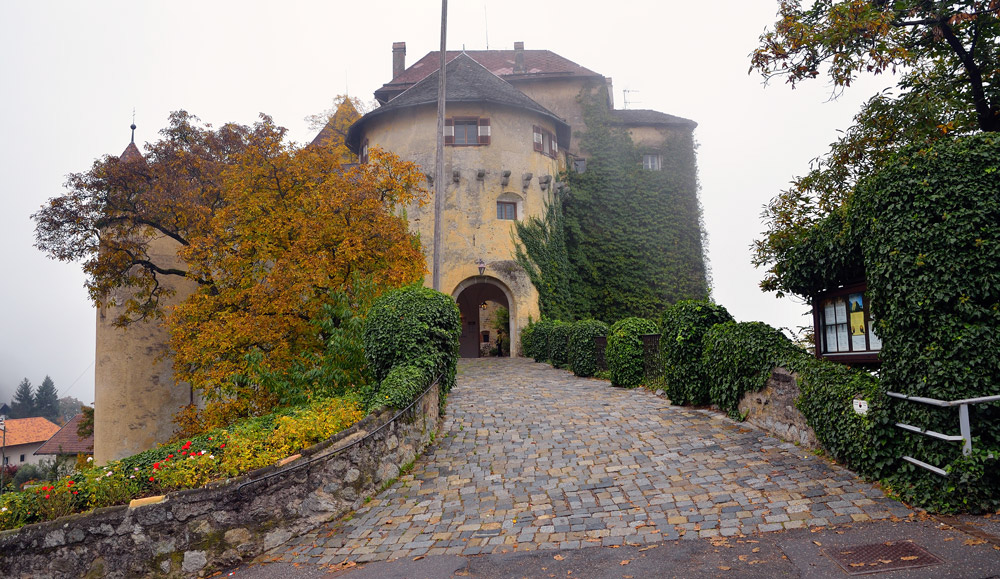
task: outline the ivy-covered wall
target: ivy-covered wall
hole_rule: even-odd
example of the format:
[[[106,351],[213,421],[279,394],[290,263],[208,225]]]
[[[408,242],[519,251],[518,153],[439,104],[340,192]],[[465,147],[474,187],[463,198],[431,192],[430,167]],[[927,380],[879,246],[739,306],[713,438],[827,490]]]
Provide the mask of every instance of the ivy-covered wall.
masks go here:
[[[616,121],[605,100],[593,94],[581,94],[586,130],[578,135],[581,149],[587,160],[585,172],[568,174],[569,192],[564,201],[567,255],[571,268],[571,297],[573,313],[578,318],[590,317],[611,322],[631,316],[657,318],[666,306],[681,299],[704,299],[708,294],[693,138],[690,131],[661,129],[662,143],[655,152],[662,156],[662,171],[643,170],[642,149],[633,142],[626,128]]]
[[[666,306],[682,299],[705,299],[709,292],[705,259],[693,136],[689,128],[643,127],[644,133],[656,132],[659,136],[644,139],[645,145],[636,146],[625,126],[596,92],[580,94],[586,129],[577,135],[587,170],[563,175],[569,190],[556,191],[544,218],[533,218],[517,224],[517,260],[528,273],[539,294],[539,307],[543,317],[566,320],[593,318],[613,322],[630,316],[656,318]],[[643,170],[642,159],[644,152],[660,155],[661,170]]]

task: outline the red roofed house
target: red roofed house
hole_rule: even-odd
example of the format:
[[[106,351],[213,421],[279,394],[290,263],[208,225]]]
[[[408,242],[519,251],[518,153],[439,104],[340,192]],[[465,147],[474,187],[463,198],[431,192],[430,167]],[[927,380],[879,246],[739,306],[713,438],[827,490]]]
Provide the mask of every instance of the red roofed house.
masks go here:
[[[35,456],[52,455],[64,455],[75,456],[80,454],[89,455],[93,453],[94,438],[93,434],[83,439],[76,433],[83,418],[83,414],[77,414],[34,452]]]
[[[42,417],[32,417],[34,418],[9,419],[5,421],[5,434],[0,434],[3,438],[4,443],[1,461],[3,465],[10,465],[37,464],[43,459],[33,453],[60,430],[59,426]]]

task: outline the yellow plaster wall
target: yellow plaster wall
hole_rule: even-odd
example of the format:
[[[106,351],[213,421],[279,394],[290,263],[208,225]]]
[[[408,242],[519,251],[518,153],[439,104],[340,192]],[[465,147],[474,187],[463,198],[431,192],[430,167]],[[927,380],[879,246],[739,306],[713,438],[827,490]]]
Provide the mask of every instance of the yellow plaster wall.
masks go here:
[[[191,402],[191,389],[187,383],[176,384],[173,377],[172,359],[166,356],[169,334],[159,320],[131,324],[128,328],[113,327],[112,322],[119,313],[117,306],[98,309],[96,331],[94,457],[98,465],[140,452],[168,439],[175,429],[171,419],[181,407]],[[176,253],[180,246],[172,239],[161,237],[151,242],[149,252],[152,260],[163,267],[181,267]],[[177,293],[166,301],[166,305],[176,304],[195,290],[196,283],[176,276],[162,276],[161,283],[176,289]]]
[[[558,116],[570,125],[574,131],[586,127],[583,116],[583,108],[578,98],[583,90],[591,90],[605,86],[601,80],[592,78],[583,78],[576,80],[561,78],[562,79],[544,80],[516,81],[512,83],[522,92]],[[578,140],[574,134],[567,151],[572,155],[580,155]]]
[[[524,272],[514,262],[514,221],[496,219],[496,204],[499,197],[519,199],[518,219],[543,215],[545,203],[550,199],[560,171],[565,165],[565,156],[562,152],[554,159],[533,150],[533,126],[537,125],[555,133],[554,123],[543,117],[527,111],[497,105],[456,103],[448,106],[447,117],[462,116],[490,118],[491,144],[484,146],[445,146],[446,199],[443,220],[441,290],[456,297],[461,285],[479,277],[476,261],[480,258],[487,263],[484,282],[503,286],[511,296],[512,344],[516,344],[520,329],[526,326],[529,316],[538,320],[537,293]],[[407,109],[371,119],[364,130],[370,146],[380,146],[420,165],[424,173],[433,176],[437,118],[434,106]],[[429,269],[433,262],[433,185],[429,181],[426,186],[432,193],[430,201],[422,207],[410,206],[406,210],[411,229],[419,233]],[[548,187],[543,190],[540,176],[551,176]],[[508,185],[502,185],[503,171],[510,171]],[[526,173],[533,174],[525,187],[524,178]],[[459,179],[456,183],[452,173],[459,170]],[[432,278],[429,271],[425,282],[430,285]],[[478,178],[479,169],[484,171],[483,180]]]

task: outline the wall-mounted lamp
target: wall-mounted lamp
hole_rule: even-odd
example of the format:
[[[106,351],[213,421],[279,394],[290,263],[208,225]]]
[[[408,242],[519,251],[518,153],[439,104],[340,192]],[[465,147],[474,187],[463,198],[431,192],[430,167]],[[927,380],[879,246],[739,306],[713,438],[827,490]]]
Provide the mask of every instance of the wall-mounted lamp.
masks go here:
[[[480,308],[483,310],[486,310],[487,308],[487,303],[488,302],[484,301],[480,304]]]
[[[484,275],[484,274],[486,267],[486,263],[481,259],[483,258],[479,258],[476,262],[479,271],[479,275]]]

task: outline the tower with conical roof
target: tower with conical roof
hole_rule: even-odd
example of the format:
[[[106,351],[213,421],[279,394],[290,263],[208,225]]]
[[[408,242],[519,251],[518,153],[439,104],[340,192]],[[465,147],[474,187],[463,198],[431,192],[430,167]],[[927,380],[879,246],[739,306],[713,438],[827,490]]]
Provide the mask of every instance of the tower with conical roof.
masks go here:
[[[173,377],[172,361],[167,350],[169,335],[161,320],[154,319],[135,322],[124,328],[112,324],[117,315],[117,306],[104,306],[97,310],[96,332],[94,426],[94,457],[98,465],[137,453],[169,438],[174,432],[173,416],[183,407],[194,402],[192,389],[185,383],[176,383]],[[181,266],[177,253],[181,246],[174,240],[161,236],[149,242],[149,259],[164,267]],[[160,283],[177,291],[172,297],[164,299],[165,307],[174,304],[194,291],[196,283],[177,276],[164,276]],[[145,160],[134,140],[136,125],[132,123],[132,140],[119,157],[120,162],[145,164]]]

